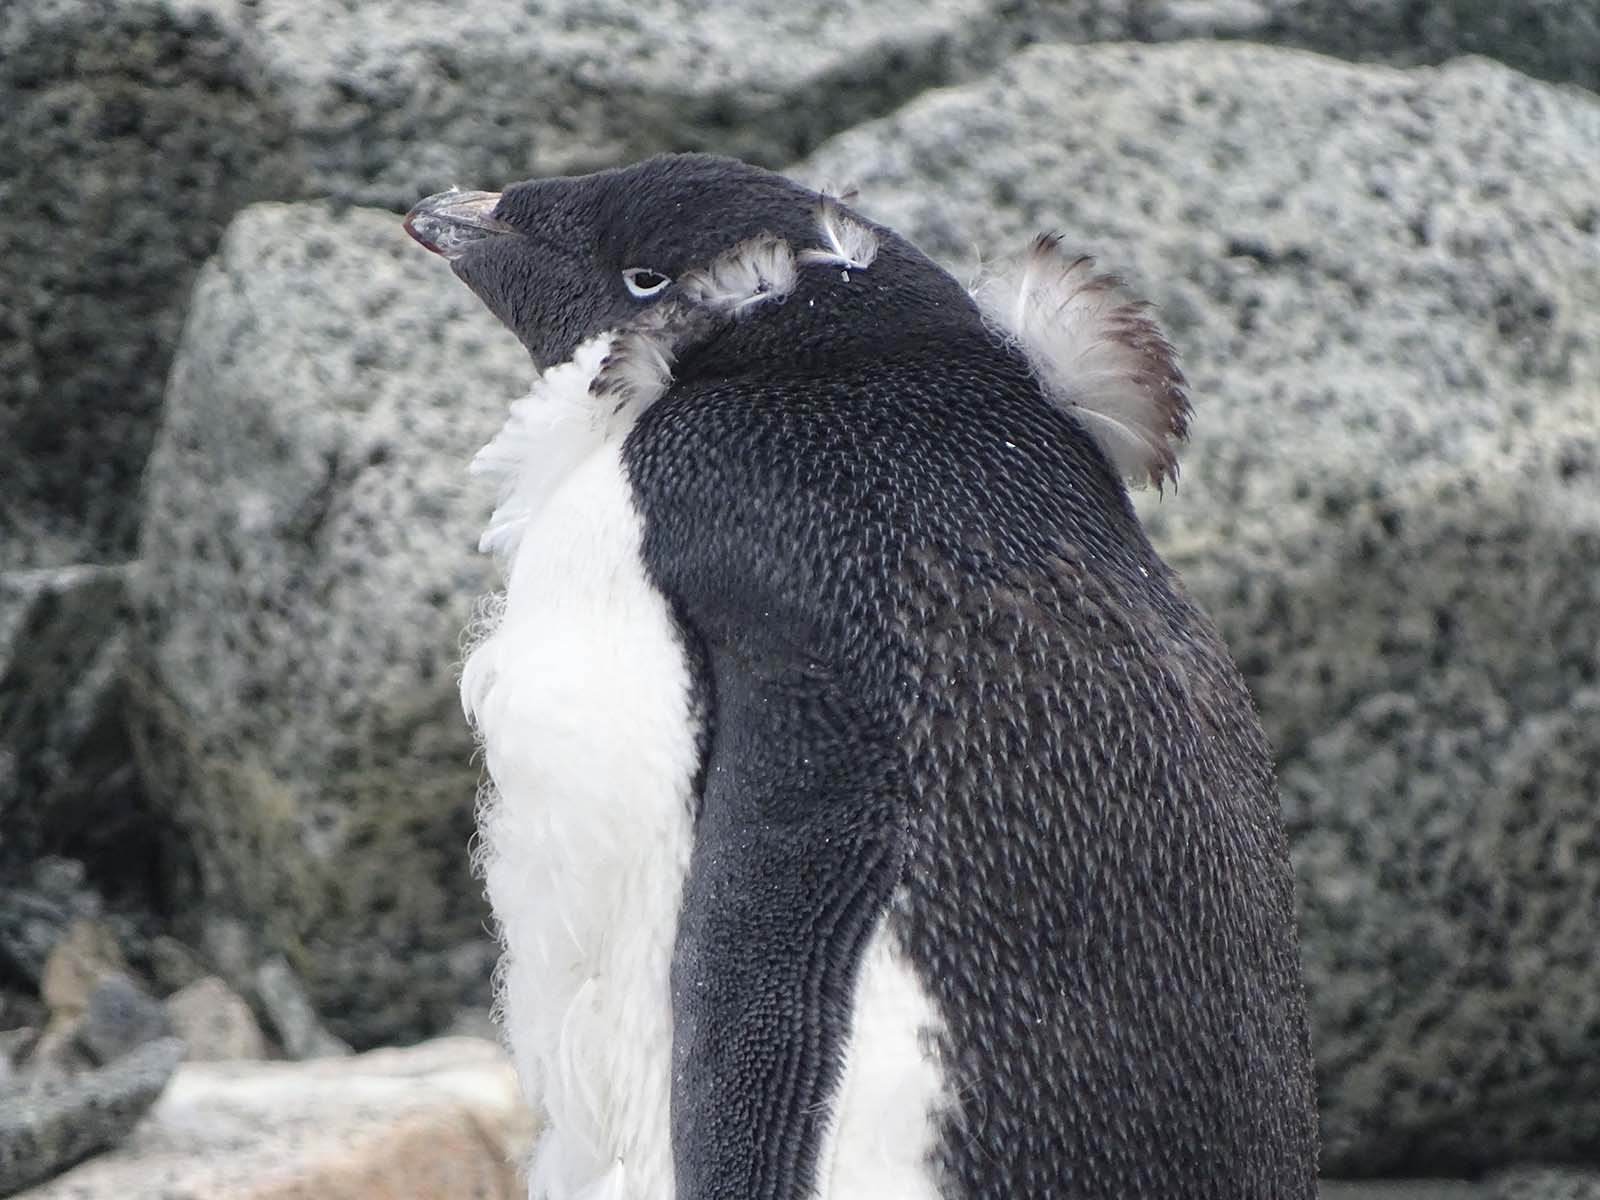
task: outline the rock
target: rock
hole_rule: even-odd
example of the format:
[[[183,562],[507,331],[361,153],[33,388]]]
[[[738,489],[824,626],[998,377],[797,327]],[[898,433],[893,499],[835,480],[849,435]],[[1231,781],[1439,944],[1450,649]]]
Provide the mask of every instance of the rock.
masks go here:
[[[1521,1167],[1491,1176],[1485,1188],[1486,1200],[1600,1200],[1600,1168],[1555,1168]]]
[[[281,956],[260,965],[255,972],[256,993],[288,1058],[307,1059],[338,1056],[351,1053],[349,1045],[331,1034],[322,1026],[298,979]]]
[[[79,1036],[85,1017],[81,1014],[55,1018],[40,1031],[20,1065],[22,1075],[29,1080],[45,1082],[65,1082],[84,1076],[93,1071],[96,1064],[79,1042]]]
[[[120,911],[152,910],[151,880],[184,870],[183,845],[148,808],[127,737],[121,677],[126,650],[126,594],[123,567],[76,566],[0,572],[0,831],[0,880],[23,877],[41,857],[67,857],[86,868],[78,890],[118,894]]]
[[[54,1019],[77,1019],[89,1010],[92,994],[102,980],[115,975],[125,975],[127,966],[114,933],[104,925],[92,921],[80,920],[73,923],[53,949],[42,973],[40,994]]]
[[[151,1116],[125,1145],[30,1193],[22,1200],[88,1200],[157,1195],[173,1200],[286,1200],[366,1200],[422,1196],[435,1200],[511,1200],[523,1196],[513,1165],[531,1143],[532,1126],[505,1056],[489,1042],[448,1039],[415,1047],[315,1063],[183,1064]]]
[[[1455,1181],[1406,1179],[1398,1181],[1375,1180],[1354,1182],[1323,1180],[1319,1186],[1319,1200],[1483,1200],[1483,1190],[1476,1184]]]
[[[8,1067],[22,1061],[38,1038],[39,1030],[24,1022],[38,1014],[22,1006],[9,1004],[0,1007],[0,1061]]]
[[[25,0],[0,7],[0,163],[0,254],[8,280],[0,306],[0,479],[7,480],[7,503],[0,511],[0,569],[118,560],[131,548],[137,520],[137,490],[189,284],[232,213],[248,200],[301,191],[282,113],[264,85],[256,53],[242,41],[236,6],[191,0]]]
[[[1247,46],[1193,44],[1168,47],[1037,47],[982,84],[942,92],[832,141],[797,170],[860,185],[864,208],[954,262],[1019,246],[1037,229],[1057,229],[1158,302],[1195,387],[1197,426],[1177,494],[1139,499],[1155,542],[1214,616],[1248,676],[1280,756],[1286,818],[1295,847],[1329,1171],[1459,1174],[1530,1157],[1558,1160],[1600,1155],[1600,1104],[1585,1066],[1600,1057],[1600,990],[1595,987],[1592,917],[1600,866],[1593,797],[1600,792],[1600,576],[1600,333],[1600,205],[1592,182],[1600,151],[1600,100],[1476,60],[1402,72]]]
[[[104,1064],[120,1058],[142,1044],[175,1035],[173,1026],[161,1004],[146,993],[124,974],[117,973],[101,978],[90,993],[84,1021],[78,1032],[78,1042],[97,1063]]]
[[[242,214],[198,284],[147,481],[141,568],[131,577],[138,637],[130,655],[129,702],[136,745],[151,795],[187,834],[197,853],[198,892],[180,911],[230,914],[249,945],[228,953],[242,968],[282,955],[336,1035],[359,1046],[423,1035],[447,1022],[465,984],[451,975],[459,946],[483,939],[481,888],[471,879],[468,852],[478,771],[453,680],[461,632],[494,573],[475,545],[493,499],[467,477],[466,466],[530,376],[524,351],[436,261],[418,253],[390,214],[268,204]],[[243,993],[257,982],[223,969]]]
[[[90,920],[101,915],[101,899],[86,883],[83,865],[75,860],[49,857],[33,862],[24,883],[0,887],[0,968],[36,988],[41,984],[49,957],[75,921]]]
[[[115,830],[124,865],[129,855],[127,814],[143,807],[123,721],[120,674],[124,651],[121,570],[102,567],[70,567],[0,573],[0,826],[7,830],[0,844],[0,864],[13,869],[47,851],[85,858],[84,847],[101,848]]]
[[[209,972],[195,951],[177,939],[163,934],[151,939],[149,961],[151,977],[163,994],[176,993],[208,977]]]
[[[159,1095],[182,1057],[182,1044],[174,1038],[145,1044],[124,1057],[92,1073],[69,1080],[25,1082],[0,1098],[0,1196],[46,1179],[88,1156],[118,1144]]]
[[[259,1060],[269,1057],[269,1047],[248,1004],[217,977],[209,976],[193,982],[167,998],[164,1009],[175,1031],[184,1042],[188,1061],[222,1061]]]
[[[457,182],[480,185],[617,164],[666,149],[712,149],[775,165],[804,152],[832,132],[891,109],[921,89],[946,81],[967,60],[992,61],[1023,33],[996,0],[898,0],[815,9],[778,0],[711,0],[707,3],[640,6],[625,0],[544,0],[513,6],[482,1],[452,8],[450,21],[429,20],[400,0],[379,0],[354,7],[331,0],[262,0],[251,7],[248,26],[308,157],[315,191],[342,199],[404,210],[420,196]]]
[[[1591,4],[1540,0],[1430,0],[1216,0],[1102,0],[1098,3],[1063,5],[1044,0],[1029,7],[1030,30],[1037,40],[1101,41],[1127,39],[1154,42],[1215,38],[1285,44],[1348,58],[1406,65],[1438,63],[1467,54],[1488,55],[1535,76],[1600,88],[1600,10]]]

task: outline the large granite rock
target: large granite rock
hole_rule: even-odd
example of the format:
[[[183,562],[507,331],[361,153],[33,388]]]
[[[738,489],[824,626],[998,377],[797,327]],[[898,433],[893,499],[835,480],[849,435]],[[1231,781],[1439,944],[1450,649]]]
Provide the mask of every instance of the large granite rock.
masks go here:
[[[831,132],[885,111],[972,64],[994,62],[1023,30],[1001,0],[896,0],[810,7],[785,0],[674,0],[643,5],[630,0],[537,0],[533,3],[373,0],[355,6],[330,0],[261,0],[246,11],[250,39],[261,48],[306,154],[318,193],[405,210],[418,196],[458,183],[481,186],[542,174],[596,169],[666,150],[709,149],[775,165],[809,149]]]
[[[179,1068],[159,1103],[123,1146],[24,1194],[18,1200],[101,1200],[158,1196],[171,1200],[391,1200],[423,1196],[435,1200],[510,1200],[521,1195],[514,1165],[531,1143],[532,1119],[522,1106],[510,1064],[492,1043],[458,1038],[317,1064],[187,1063]]]
[[[453,948],[481,933],[482,905],[467,865],[477,767],[454,687],[460,633],[493,574],[474,546],[493,498],[467,480],[466,464],[531,375],[524,353],[438,261],[419,253],[390,214],[267,204],[241,214],[198,282],[147,481],[140,568],[131,579],[138,634],[129,680],[135,739],[152,796],[188,830],[198,865],[198,893],[176,907],[207,926],[226,915],[256,944],[213,959],[238,959],[236,972],[281,953],[335,1033],[358,1044],[422,1033],[444,1021],[467,981],[452,976]]]
[[[1298,860],[1329,1169],[1336,1173],[1464,1170],[1523,1158],[1600,1155],[1600,1103],[1590,1067],[1600,1056],[1593,920],[1600,883],[1600,639],[1600,336],[1592,317],[1600,308],[1600,101],[1479,60],[1410,71],[1350,66],[1298,52],[1196,44],[1161,48],[1036,48],[984,83],[938,94],[830,142],[798,171],[860,184],[864,208],[956,263],[1019,245],[1034,230],[1056,228],[1160,303],[1195,386],[1197,427],[1177,496],[1141,500],[1156,542],[1215,616],[1249,677],[1281,757],[1285,809]]]
[[[1095,0],[1070,4],[1034,0],[1030,27],[1043,38],[1058,34],[1071,41],[1135,40],[1157,42],[1212,38],[1286,44],[1354,59],[1403,64],[1438,63],[1463,54],[1488,55],[1536,76],[1600,88],[1600,8],[1586,0],[1218,0]]]
[[[287,130],[228,5],[179,0],[18,0],[0,7],[0,233],[7,285],[0,292],[0,478],[6,481],[6,503],[0,506],[0,568],[47,567],[124,557],[134,538],[138,479],[152,436],[170,354],[193,275],[234,210],[252,198],[301,191]]]

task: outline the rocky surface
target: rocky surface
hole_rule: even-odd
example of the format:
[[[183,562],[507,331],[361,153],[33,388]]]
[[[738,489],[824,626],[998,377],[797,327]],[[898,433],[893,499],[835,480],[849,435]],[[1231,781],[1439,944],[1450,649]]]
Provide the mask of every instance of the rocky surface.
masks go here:
[[[492,498],[470,484],[464,467],[530,376],[524,353],[437,261],[417,252],[389,214],[268,205],[242,215],[198,283],[148,476],[141,568],[132,579],[140,641],[129,683],[136,741],[147,780],[192,837],[199,873],[194,913],[236,914],[247,948],[211,952],[244,970],[281,954],[335,1034],[362,1045],[439,1028],[469,982],[452,975],[452,950],[481,933],[483,914],[467,858],[478,769],[454,691],[455,651],[474,602],[493,576],[474,546]]]
[[[74,565],[0,572],[0,880],[25,879],[34,863],[47,856],[64,856],[92,865],[98,880],[125,892],[143,890],[145,864],[162,856],[160,825],[151,818],[131,755],[122,709],[121,671],[126,650],[124,568]]]
[[[66,1079],[40,1078],[17,1080],[0,1093],[0,1195],[6,1195],[52,1176],[70,1165],[120,1142],[162,1091],[182,1056],[182,1042],[172,1038],[147,1043],[93,1073]],[[140,1193],[124,1191],[118,1195],[135,1195]]]
[[[186,1058],[191,1061],[226,1061],[259,1060],[269,1057],[270,1048],[248,1004],[222,980],[214,976],[206,976],[187,985],[167,998],[163,1007],[175,1033],[184,1042]]]
[[[1488,1200],[1600,1200],[1600,1167],[1582,1168],[1521,1168],[1495,1174],[1489,1181],[1486,1190]]]
[[[1600,1060],[1600,1007],[1591,924],[1600,883],[1600,836],[1591,801],[1600,791],[1600,585],[1591,564],[1600,559],[1600,355],[1600,205],[1592,183],[1600,152],[1600,102],[1479,60],[1405,73],[1265,49],[1194,44],[1167,48],[1036,48],[981,85],[944,92],[830,142],[800,171],[858,183],[864,208],[954,262],[1020,245],[1035,229],[1057,229],[1159,302],[1195,387],[1197,426],[1177,495],[1140,501],[1154,538],[1215,616],[1245,668],[1281,757],[1286,812],[1298,859],[1329,1168],[1338,1173],[1465,1170],[1524,1157],[1600,1155],[1594,1064]]]
[[[113,973],[98,980],[89,994],[82,1026],[77,1035],[78,1043],[96,1063],[104,1065],[117,1060],[143,1044],[175,1035],[172,1023],[162,1005],[125,974]]]
[[[237,207],[255,198],[302,191],[285,120],[261,85],[254,55],[226,6],[190,0],[22,0],[0,8],[0,163],[0,254],[8,279],[0,303],[0,479],[7,479],[7,503],[0,507],[0,568],[49,567],[122,558],[131,547],[138,516],[133,501],[158,414],[166,370],[194,272]]]
[[[180,1067],[157,1106],[122,1147],[21,1196],[26,1200],[90,1200],[157,1195],[173,1200],[363,1200],[423,1196],[441,1200],[510,1200],[521,1195],[514,1166],[531,1142],[532,1125],[505,1057],[492,1043],[449,1038],[431,1044],[328,1062],[297,1064],[187,1063]]]
[[[1132,40],[1162,42],[1201,38],[1237,39],[1302,47],[1345,58],[1411,65],[1436,63],[1465,54],[1489,55],[1532,75],[1594,88],[1600,85],[1600,7],[1563,0],[1198,0],[1110,0],[1064,6],[1041,0],[1032,14],[1032,30],[1042,38],[1061,32],[1074,41]]]

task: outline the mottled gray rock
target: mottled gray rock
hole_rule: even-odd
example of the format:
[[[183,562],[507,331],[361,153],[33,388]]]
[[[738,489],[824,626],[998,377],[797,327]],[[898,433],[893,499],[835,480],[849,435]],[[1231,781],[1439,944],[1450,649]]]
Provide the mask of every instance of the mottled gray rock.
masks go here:
[[[164,1007],[175,1032],[184,1042],[188,1061],[230,1061],[266,1059],[271,1049],[248,1004],[222,980],[209,975],[186,986],[166,999]]]
[[[21,875],[42,855],[68,855],[89,864],[98,886],[141,879],[159,853],[159,828],[143,820],[148,817],[124,726],[121,684],[125,626],[123,572],[119,567],[80,566],[0,572],[0,837],[0,878]]]
[[[49,1178],[91,1154],[110,1148],[120,1142],[160,1094],[182,1057],[182,1043],[174,1038],[144,1044],[126,1056],[90,1074],[64,1081],[22,1081],[0,1097],[0,1196]]]
[[[175,1031],[162,1005],[124,974],[114,973],[99,979],[89,994],[86,1015],[77,1035],[78,1044],[98,1063],[104,1065],[122,1057],[140,1045],[173,1036]]]
[[[534,1117],[524,1108],[510,1063],[494,1042],[455,1038],[348,1058],[307,1063],[183,1063],[156,1105],[121,1146],[26,1194],[21,1200],[346,1200],[522,1200],[528,1189],[516,1179],[515,1163],[525,1158],[535,1131]]]
[[[1496,1174],[1487,1183],[1483,1192],[1488,1200],[1600,1200],[1600,1168],[1554,1168],[1524,1167]]]
[[[18,0],[0,7],[0,239],[7,286],[0,290],[0,478],[7,489],[0,510],[0,568],[41,567],[119,558],[130,548],[137,520],[136,492],[186,294],[196,270],[236,208],[251,199],[300,191],[283,121],[241,36],[232,5],[189,0]]]
[[[30,992],[38,989],[51,955],[74,922],[91,920],[100,915],[102,906],[99,896],[86,886],[83,864],[73,860],[49,857],[31,863],[26,875],[12,886],[0,887],[0,977],[10,977],[29,985]]]
[[[1489,55],[1532,75],[1600,88],[1600,7],[1586,0],[1259,0],[1092,0],[1069,4],[1035,0],[1028,8],[1031,30],[1041,40],[1102,41],[1124,39],[1159,42],[1206,38],[1232,39],[1292,45],[1348,58],[1406,65],[1437,63],[1465,54]]]
[[[1249,677],[1281,757],[1287,819],[1297,854],[1329,1169],[1360,1174],[1402,1169],[1450,1174],[1510,1161],[1600,1154],[1600,1003],[1592,925],[1600,882],[1600,693],[1600,427],[1600,195],[1600,101],[1479,60],[1409,71],[1354,66],[1283,50],[1193,44],[1173,47],[1036,48],[985,84],[941,93],[830,142],[799,171],[859,183],[865,208],[954,262],[1016,246],[1037,229],[1056,229],[1159,301],[1195,386],[1197,427],[1177,495],[1140,501],[1156,542],[1212,612]]]
[[[1372,1180],[1355,1182],[1323,1180],[1319,1187],[1319,1200],[1484,1200],[1482,1188],[1477,1184],[1454,1181],[1417,1179],[1397,1181]]]
[[[129,681],[136,742],[152,794],[192,835],[200,890],[184,913],[233,916],[254,944],[236,953],[210,955],[242,991],[257,985],[239,974],[281,953],[334,1033],[361,1046],[443,1024],[470,983],[452,976],[453,948],[481,936],[482,901],[467,864],[478,770],[455,692],[454,662],[475,597],[491,585],[492,568],[474,549],[493,497],[467,479],[466,465],[531,375],[524,353],[438,261],[418,252],[389,214],[266,204],[243,213],[199,281],[148,478],[141,568],[132,582],[139,635]]]
[[[293,1059],[336,1057],[350,1053],[350,1046],[327,1031],[321,1023],[300,982],[280,955],[258,966],[254,974],[255,993],[286,1055]]]
[[[152,938],[149,950],[149,964],[150,977],[161,994],[176,993],[208,977],[209,970],[194,950],[176,938],[163,934]]]
[[[261,0],[246,11],[251,38],[270,67],[309,161],[315,189],[331,196],[404,210],[421,195],[455,183],[492,186],[531,175],[594,169],[665,150],[712,149],[775,165],[806,151],[830,133],[890,109],[925,87],[938,84],[971,60],[991,62],[1022,33],[1019,21],[1000,19],[1008,6],[995,0],[913,0],[816,6],[780,0],[672,0],[642,6],[630,0],[536,0],[530,3],[376,0],[354,6],[329,0]]]

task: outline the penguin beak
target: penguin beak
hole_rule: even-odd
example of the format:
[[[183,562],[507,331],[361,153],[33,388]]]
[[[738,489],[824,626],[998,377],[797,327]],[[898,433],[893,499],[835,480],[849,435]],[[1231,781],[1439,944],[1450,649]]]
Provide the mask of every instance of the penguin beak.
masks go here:
[[[425,248],[449,260],[456,259],[475,243],[495,234],[513,232],[512,226],[494,218],[492,214],[500,199],[499,193],[452,189],[426,198],[415,205],[405,217],[403,225],[407,233]]]

